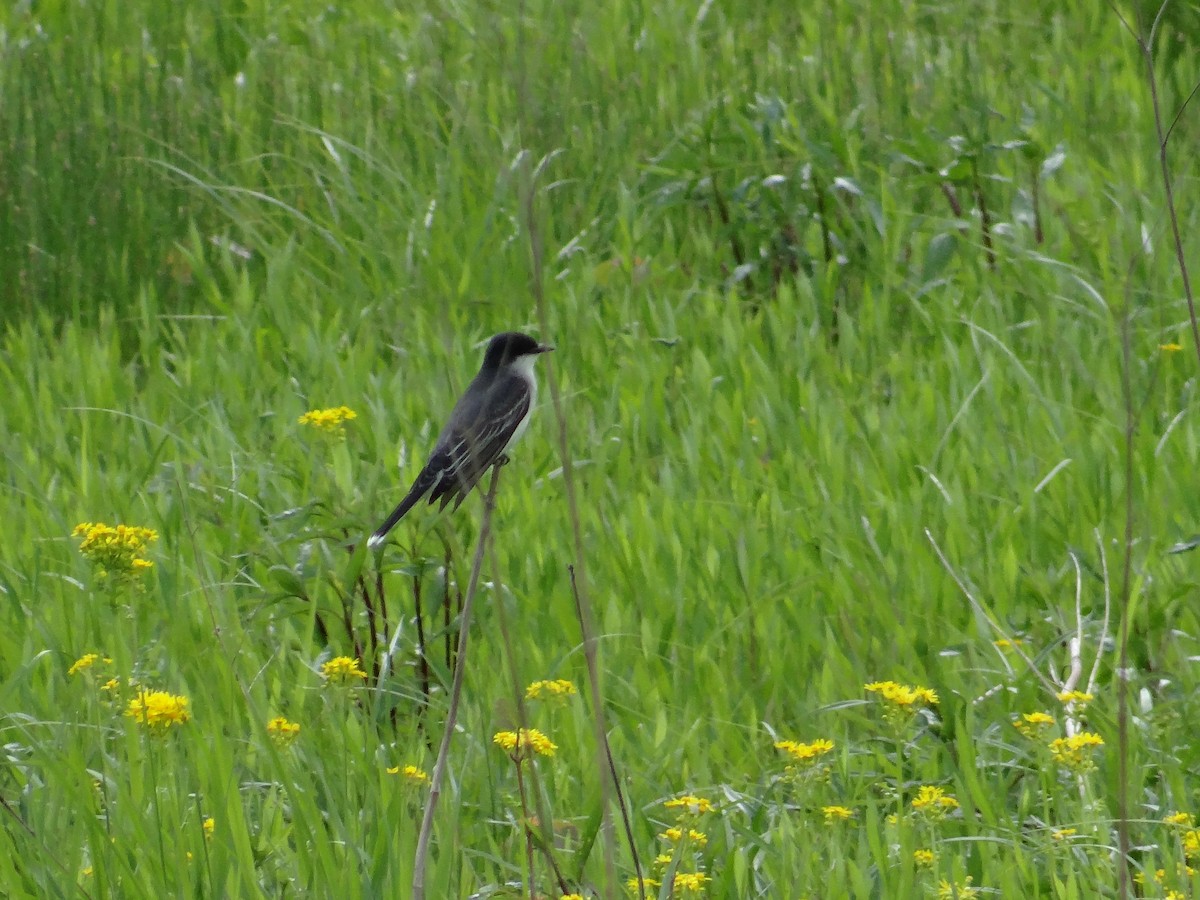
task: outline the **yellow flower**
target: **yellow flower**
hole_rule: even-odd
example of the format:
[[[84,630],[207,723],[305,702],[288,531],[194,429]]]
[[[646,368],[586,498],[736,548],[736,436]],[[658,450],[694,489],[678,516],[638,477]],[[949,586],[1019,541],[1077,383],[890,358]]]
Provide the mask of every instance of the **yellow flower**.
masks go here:
[[[584,900],[583,895],[576,893],[572,893],[570,894],[564,894],[561,896],[561,900]]]
[[[972,886],[972,877],[968,876],[964,883],[955,885],[945,880],[941,881],[937,891],[937,900],[953,900],[957,898],[961,900],[968,900],[979,895],[980,889]]]
[[[1200,830],[1190,829],[1182,835],[1182,845],[1185,856],[1188,860],[1193,860],[1200,855]]]
[[[867,683],[864,687],[866,692],[879,694],[883,701],[900,706],[911,706],[915,701],[915,696],[908,687],[892,681]]]
[[[1055,719],[1047,713],[1041,712],[1025,713],[1018,719],[1011,722],[1022,735],[1031,740],[1040,741],[1043,737],[1046,730],[1055,724]]]
[[[406,782],[416,785],[427,783],[430,781],[429,776],[425,771],[414,765],[409,765],[390,767],[386,769],[387,774],[398,775],[402,775]]]
[[[92,666],[100,658],[98,653],[86,653],[74,662],[68,671],[68,675],[72,676],[84,671]]]
[[[203,820],[202,826],[206,839],[211,839],[215,829],[215,821],[213,817],[208,817]]]
[[[701,892],[710,879],[705,873],[677,873],[674,878],[673,882],[675,889],[685,892]]]
[[[148,727],[151,732],[160,734],[168,731],[171,727],[187,723],[191,717],[188,709],[189,701],[186,696],[180,696],[161,691],[147,691],[143,690],[129,702],[125,715],[135,719]]]
[[[357,418],[357,413],[345,406],[325,409],[315,409],[301,415],[298,420],[298,424],[311,426],[317,430],[338,438],[345,438],[345,423]]]
[[[992,642],[997,649],[1008,650],[1024,645],[1025,641],[1019,638],[1015,638],[1013,639],[998,639]]]
[[[1063,841],[1077,834],[1077,829],[1069,827],[1068,828],[1056,829],[1051,832],[1051,836],[1054,841]]]
[[[913,809],[932,819],[941,819],[950,811],[958,807],[958,802],[954,796],[946,793],[943,788],[933,785],[922,785],[918,790],[917,796],[912,802]]]
[[[119,677],[113,677],[100,686],[100,690],[110,693],[116,692],[120,686],[120,681]]]
[[[89,865],[85,867],[81,870],[81,875],[84,877],[91,877],[94,871],[93,867]]]
[[[78,524],[73,530],[73,536],[83,538],[79,548],[80,552],[93,566],[98,578],[102,579],[129,580],[137,573],[152,567],[153,563],[143,556],[148,544],[158,540],[158,534],[154,530],[142,527],[122,525],[110,526],[103,523],[85,523]]]
[[[774,747],[788,755],[793,761],[807,763],[813,762],[823,755],[832,751],[834,747],[833,742],[825,739],[818,739],[810,743],[802,743],[790,740],[775,741]]]
[[[935,859],[935,853],[930,849],[916,849],[913,854],[914,862],[919,868],[927,868],[932,867]]]
[[[674,858],[672,854],[664,853],[656,856],[652,865],[656,868],[664,868],[671,863]]]
[[[682,810],[682,814],[699,815],[713,811],[713,804],[706,799],[691,795],[685,795],[664,802],[665,808]]]
[[[681,827],[672,827],[659,834],[659,837],[669,842],[676,843],[683,841],[685,838],[694,844],[700,847],[706,846],[708,839],[705,833],[694,829],[690,829],[685,833]]]
[[[1086,692],[1075,690],[1059,692],[1056,696],[1058,700],[1066,704],[1072,704],[1085,705],[1091,702],[1094,698],[1092,694]]]
[[[1058,738],[1052,741],[1049,746],[1051,754],[1055,761],[1066,768],[1077,773],[1087,772],[1096,768],[1091,753],[1093,749],[1105,745],[1103,740],[1097,733],[1083,732],[1068,738]]]
[[[561,701],[577,693],[575,686],[569,680],[559,679],[555,680],[542,680],[531,683],[527,688],[525,696],[528,701],[547,699]]]
[[[1176,873],[1178,877],[1185,879],[1190,879],[1195,876],[1196,871],[1192,866],[1184,864],[1178,864],[1176,868]],[[1166,870],[1163,868],[1159,868],[1152,873],[1153,881],[1158,884],[1162,884],[1166,878]],[[1140,871],[1134,874],[1133,879],[1137,884],[1142,885],[1146,884],[1146,877],[1144,873]]]
[[[884,719],[889,725],[897,730],[906,726],[914,717],[919,708],[937,705],[939,700],[935,690],[929,688],[899,684],[893,681],[867,683],[864,688],[867,692],[877,694],[884,705]]]
[[[291,722],[284,717],[278,715],[267,722],[266,729],[268,734],[277,745],[285,747],[294,742],[299,734],[301,727],[298,723]]]
[[[331,659],[321,665],[321,673],[329,683],[338,684],[350,683],[354,679],[366,679],[366,674],[360,667],[359,659],[346,656],[340,656]]]
[[[529,757],[534,753],[549,757],[553,756],[558,748],[547,736],[537,729],[519,729],[515,731],[504,731],[496,733],[493,738],[493,743],[500,747],[515,760]]]
[[[1185,812],[1176,812],[1164,817],[1163,822],[1166,824],[1188,828],[1192,827],[1194,823],[1194,819],[1192,814]]]
[[[642,878],[640,881],[642,889],[647,890],[661,887],[661,881],[651,878]],[[637,893],[639,888],[639,879],[632,878],[627,881],[627,888],[632,892]]]
[[[821,810],[827,824],[843,821],[853,818],[854,814],[849,808],[833,805],[835,806],[823,806]]]
[[[1172,342],[1157,345],[1159,350],[1168,353],[1174,353],[1182,351],[1182,346],[1178,343]]]
[[[933,706],[939,704],[939,699],[937,693],[933,689],[921,687],[914,687],[912,689],[920,703],[926,706]]]

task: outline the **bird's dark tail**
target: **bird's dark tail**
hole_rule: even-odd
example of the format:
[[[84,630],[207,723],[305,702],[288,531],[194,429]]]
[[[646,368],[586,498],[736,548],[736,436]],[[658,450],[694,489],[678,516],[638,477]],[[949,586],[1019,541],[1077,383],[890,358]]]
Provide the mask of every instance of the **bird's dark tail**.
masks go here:
[[[428,490],[428,486],[417,483],[396,507],[379,528],[375,530],[368,540],[368,549],[374,550],[382,546],[388,534],[410,509],[419,501]]]

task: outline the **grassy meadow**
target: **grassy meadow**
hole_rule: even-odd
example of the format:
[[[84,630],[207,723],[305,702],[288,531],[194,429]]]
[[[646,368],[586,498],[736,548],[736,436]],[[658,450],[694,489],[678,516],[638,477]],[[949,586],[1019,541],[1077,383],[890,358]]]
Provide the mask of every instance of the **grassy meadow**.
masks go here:
[[[1146,66],[1115,8],[1086,3],[714,2],[236,3],[54,2],[9,4],[0,22],[0,897],[410,897],[417,837],[447,708],[457,622],[483,514],[480,495],[443,516],[423,507],[403,522],[379,559],[361,544],[407,488],[491,333],[523,328],[550,342],[537,417],[501,478],[426,880],[428,897],[1059,898],[1200,896],[1200,781],[1196,554],[1197,358],[1165,203]],[[1170,8],[1155,49],[1185,257],[1197,257],[1196,108],[1174,117],[1198,79],[1187,12]],[[590,607],[600,695],[592,691],[571,568]],[[629,840],[594,733],[600,709],[628,814]],[[1127,871],[1118,852],[1123,811],[1130,845]],[[1120,6],[1131,24],[1154,12]]]

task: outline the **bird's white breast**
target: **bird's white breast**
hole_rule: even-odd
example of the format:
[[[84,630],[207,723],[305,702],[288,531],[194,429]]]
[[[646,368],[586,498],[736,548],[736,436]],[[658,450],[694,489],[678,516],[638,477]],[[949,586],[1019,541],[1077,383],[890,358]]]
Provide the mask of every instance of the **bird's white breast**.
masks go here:
[[[522,437],[528,427],[532,412],[537,400],[537,383],[533,368],[537,358],[537,355],[525,355],[518,358],[511,363],[511,367],[514,373],[526,381],[529,391],[529,406],[527,411],[504,448],[506,452]]]

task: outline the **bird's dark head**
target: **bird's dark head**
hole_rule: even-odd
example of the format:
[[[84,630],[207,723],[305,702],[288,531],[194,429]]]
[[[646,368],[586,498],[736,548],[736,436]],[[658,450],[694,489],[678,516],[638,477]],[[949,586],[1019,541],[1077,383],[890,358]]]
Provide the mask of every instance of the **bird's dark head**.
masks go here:
[[[487,346],[483,363],[483,369],[496,369],[524,357],[532,357],[554,348],[540,343],[528,335],[518,332],[505,332],[492,337]]]

